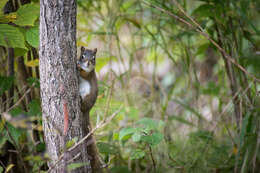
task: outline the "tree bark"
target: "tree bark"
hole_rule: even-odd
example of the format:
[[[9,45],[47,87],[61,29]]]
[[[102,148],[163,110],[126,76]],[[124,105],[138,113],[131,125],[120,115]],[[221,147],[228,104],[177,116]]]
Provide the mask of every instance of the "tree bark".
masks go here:
[[[76,66],[76,0],[40,0],[40,49],[39,53],[40,63],[39,67],[40,71],[41,96],[44,136],[48,155],[50,159],[48,164],[52,172],[67,172],[67,165],[73,163],[84,163],[85,165],[71,172],[89,172],[89,160],[87,156],[86,143],[82,144],[81,148],[76,148],[75,151],[65,154],[62,160],[57,163],[61,156],[66,150],[65,146],[66,142],[76,138],[79,140],[86,135],[86,131],[83,127],[82,115],[80,111],[80,102],[78,89],[78,80]],[[64,116],[67,115],[68,119]]]

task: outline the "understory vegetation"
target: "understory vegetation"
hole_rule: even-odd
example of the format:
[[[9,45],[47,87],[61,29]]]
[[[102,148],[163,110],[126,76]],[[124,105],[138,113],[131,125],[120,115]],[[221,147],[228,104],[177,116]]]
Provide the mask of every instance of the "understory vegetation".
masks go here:
[[[97,127],[94,132],[101,159],[106,171],[115,173],[148,172],[170,172],[197,173],[206,172],[227,173],[231,172],[256,173],[260,171],[260,22],[260,0],[227,0],[223,1],[213,0],[169,0],[105,0],[93,1],[77,0],[78,9],[77,24],[77,41],[78,53],[81,46],[98,49],[96,70],[99,81],[99,89],[98,100],[90,114],[93,129]],[[41,123],[41,115],[38,50],[39,42],[39,4],[38,0],[26,1],[14,1],[0,0],[0,114],[0,172],[47,172],[48,168]],[[70,164],[69,171],[80,165]]]

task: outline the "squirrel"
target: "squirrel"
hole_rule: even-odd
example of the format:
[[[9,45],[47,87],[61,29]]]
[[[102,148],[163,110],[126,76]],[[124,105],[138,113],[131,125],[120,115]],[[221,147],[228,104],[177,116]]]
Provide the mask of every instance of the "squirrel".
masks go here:
[[[79,89],[81,100],[81,110],[83,114],[83,121],[88,123],[86,125],[86,130],[88,134],[91,130],[91,127],[89,115],[91,109],[94,105],[96,101],[98,93],[98,88],[97,79],[95,71],[96,57],[97,48],[93,49],[94,50],[88,49],[83,48],[85,47],[81,47],[81,52],[80,57],[77,61],[77,66],[79,73]],[[87,150],[88,154],[90,157],[90,162],[92,170],[92,172],[102,172],[102,166],[100,161],[99,158],[98,152],[93,135],[92,135],[88,138],[87,143]]]

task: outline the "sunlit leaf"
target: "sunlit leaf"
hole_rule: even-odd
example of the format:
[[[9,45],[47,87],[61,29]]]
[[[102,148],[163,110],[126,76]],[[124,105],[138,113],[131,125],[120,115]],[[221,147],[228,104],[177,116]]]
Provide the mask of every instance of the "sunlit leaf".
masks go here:
[[[38,19],[40,11],[40,8],[38,4],[37,4],[29,3],[31,4],[27,4],[20,7],[17,12],[17,19],[14,23],[20,26],[34,26],[35,21]]]
[[[149,118],[144,118],[140,120],[136,123],[140,125],[141,125],[147,129],[150,130],[157,130],[165,125],[165,124],[164,122],[160,120],[156,120]]]
[[[141,140],[153,146],[159,144],[163,139],[163,134],[159,133],[154,133],[151,135],[142,136]]]
[[[16,13],[8,13],[10,14],[7,14],[3,15],[5,14],[0,14],[0,21],[1,23],[5,23],[14,22],[16,19]]]
[[[9,0],[1,0],[0,3],[0,14],[3,14],[4,8],[4,7],[8,1]]]
[[[77,142],[78,138],[76,137],[75,137],[66,143],[66,147],[69,148],[71,147]]]
[[[39,27],[37,24],[36,26],[31,28],[26,31],[26,41],[32,46],[36,48],[38,48],[39,44]]]
[[[39,66],[39,59],[35,59],[33,60],[28,61],[24,64],[26,64],[26,66],[31,67],[35,67]]]
[[[119,133],[119,140],[123,140],[123,138],[129,135],[132,135],[135,131],[136,133],[136,128],[123,128]]]
[[[113,133],[113,140],[119,140],[119,133]]]
[[[6,168],[5,173],[7,173],[16,165],[12,164],[9,164]]]
[[[141,140],[142,134],[141,132],[135,132],[132,136],[132,140],[135,142],[139,142]]]
[[[28,49],[25,46],[25,42],[23,33],[16,27],[10,25],[4,24],[0,24],[0,45],[1,45],[5,47],[15,48],[19,48]]]

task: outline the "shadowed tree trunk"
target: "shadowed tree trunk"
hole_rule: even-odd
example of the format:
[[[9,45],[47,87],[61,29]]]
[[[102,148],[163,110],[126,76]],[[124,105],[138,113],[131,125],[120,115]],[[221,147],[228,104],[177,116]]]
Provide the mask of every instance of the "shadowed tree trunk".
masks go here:
[[[76,0],[40,0],[40,49],[39,53],[40,61],[40,71],[41,93],[43,124],[44,136],[48,154],[50,158],[48,164],[52,172],[67,172],[66,167],[68,164],[75,163],[84,163],[85,166],[83,166],[73,171],[74,172],[89,172],[89,161],[87,157],[86,144],[84,143],[73,151],[69,153],[65,153],[65,157],[55,164],[66,150],[64,146],[66,142],[76,138],[78,140],[87,134],[83,128],[82,116],[80,112],[80,102],[78,90],[78,81],[76,67]]]

